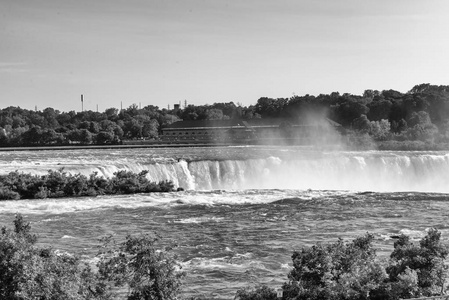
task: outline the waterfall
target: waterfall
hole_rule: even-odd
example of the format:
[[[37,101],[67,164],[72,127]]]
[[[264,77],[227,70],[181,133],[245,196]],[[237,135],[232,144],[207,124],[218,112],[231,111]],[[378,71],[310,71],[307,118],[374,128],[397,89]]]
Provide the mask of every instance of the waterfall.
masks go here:
[[[390,155],[386,156],[376,155],[332,155],[314,159],[282,159],[275,157],[264,159],[232,160],[215,161],[209,160],[188,162],[182,161],[172,165],[155,165],[150,168],[150,177],[154,180],[170,179],[174,181],[176,185],[187,189],[204,190],[219,189],[228,190],[251,189],[308,189],[331,190],[351,190],[389,192],[403,191],[440,192],[449,192],[449,155]],[[156,172],[152,168],[160,170]]]
[[[283,155],[264,157],[233,159],[229,157],[217,160],[198,157],[190,159],[161,158],[157,160],[145,160],[145,156],[135,156],[129,154],[118,159],[96,156],[92,157],[84,156],[62,157],[55,161],[51,156],[52,152],[39,160],[23,160],[5,161],[0,167],[1,174],[16,170],[27,173],[44,174],[50,169],[63,169],[71,174],[79,173],[88,176],[94,172],[101,176],[108,177],[121,170],[131,171],[137,173],[148,169],[148,178],[153,181],[171,180],[175,186],[190,190],[240,190],[249,189],[344,190],[386,192],[409,191],[449,193],[449,154],[444,152],[383,152],[379,151],[367,152],[287,152]]]

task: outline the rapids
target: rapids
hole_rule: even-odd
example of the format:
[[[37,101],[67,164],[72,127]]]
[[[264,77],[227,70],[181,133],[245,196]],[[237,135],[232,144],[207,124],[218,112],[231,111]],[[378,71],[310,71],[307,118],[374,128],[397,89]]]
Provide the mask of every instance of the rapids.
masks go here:
[[[148,176],[154,181],[170,179],[178,186],[185,188],[185,192],[144,194],[101,197],[10,201],[0,201],[0,226],[11,226],[15,213],[22,213],[32,224],[33,231],[39,234],[39,244],[78,255],[93,263],[100,237],[111,234],[120,239],[129,234],[155,232],[162,236],[164,244],[178,244],[175,250],[187,275],[184,284],[184,295],[203,295],[210,299],[232,299],[238,288],[261,283],[277,288],[284,282],[291,267],[290,258],[293,250],[320,242],[335,241],[338,237],[350,239],[369,231],[375,235],[378,253],[385,258],[392,249],[393,240],[389,236],[405,233],[417,239],[423,236],[428,228],[434,227],[443,232],[443,240],[447,242],[449,235],[448,217],[449,213],[449,154],[445,152],[350,152],[314,151],[302,148],[249,147],[219,148],[141,149],[109,150],[25,151],[0,152],[0,173],[4,174],[14,170],[43,174],[49,169],[64,169],[69,172],[89,175],[92,171],[107,177],[118,170],[149,171]]]

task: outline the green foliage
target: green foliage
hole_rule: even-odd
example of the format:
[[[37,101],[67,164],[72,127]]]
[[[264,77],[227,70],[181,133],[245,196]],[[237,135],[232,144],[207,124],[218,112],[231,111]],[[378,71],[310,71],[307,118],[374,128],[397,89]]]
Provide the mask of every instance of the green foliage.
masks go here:
[[[392,140],[390,141],[383,141],[378,144],[378,150],[384,150],[407,151],[429,151],[442,150],[449,149],[449,143],[428,143],[421,141],[411,141],[407,140],[403,141]]]
[[[369,132],[371,128],[371,124],[369,120],[366,115],[362,114],[361,116],[353,120],[353,128],[361,133],[367,133]]]
[[[346,243],[340,240],[333,244],[323,245],[319,244],[309,248],[304,248],[300,251],[295,251],[292,256],[293,264],[293,269],[288,276],[289,282],[284,285],[284,296],[287,299],[344,299],[348,300],[353,299],[370,299],[371,294],[376,292],[381,288],[383,283],[387,276],[383,267],[376,259],[376,254],[372,244],[373,236],[368,234],[363,237],[360,237],[349,243]]]
[[[278,299],[277,294],[275,290],[266,286],[262,285],[257,287],[253,289],[241,289],[237,291],[236,296],[234,299],[243,300],[276,300]]]
[[[184,273],[179,271],[179,265],[169,248],[163,249],[157,249],[159,238],[147,236],[134,237],[128,236],[124,242],[120,244],[113,243],[111,238],[106,239],[97,267],[98,271],[93,271],[91,267],[81,261],[78,257],[67,254],[62,254],[49,248],[36,248],[37,237],[30,232],[31,228],[29,224],[24,221],[21,215],[17,215],[14,224],[14,230],[2,228],[0,234],[0,299],[17,300],[103,300],[116,299],[121,294],[115,287],[125,287],[128,291],[127,300],[172,300],[177,299]]]
[[[420,241],[419,245],[413,244],[408,236],[401,235],[394,245],[394,250],[391,255],[391,260],[390,265],[386,269],[392,283],[394,286],[398,281],[403,290],[403,293],[415,296],[428,296],[437,295],[444,291],[444,282],[448,278],[447,269],[443,262],[447,257],[449,252],[446,246],[440,242],[441,233],[432,228],[425,237]],[[408,289],[403,288],[403,281],[408,281]],[[417,280],[411,285],[412,280],[409,279],[414,276]]]
[[[17,215],[14,224],[14,229],[1,228],[0,237],[0,299],[19,300],[37,299],[42,300],[59,300],[110,299],[97,282],[95,275],[88,266],[83,263],[76,257],[66,254],[61,254],[49,249],[41,249],[34,246],[38,238],[30,232],[31,228],[29,224],[24,221],[21,215]]]
[[[283,288],[284,292],[283,299],[308,299],[357,300],[406,299],[427,296],[442,295],[446,290],[445,283],[448,278],[448,269],[444,262],[449,253],[447,246],[443,245],[440,239],[441,233],[432,228],[425,237],[417,245],[411,242],[408,236],[403,235],[395,242],[393,251],[388,262],[382,262],[378,260],[372,245],[373,237],[370,233],[345,244],[341,239],[335,243],[325,245],[319,244],[293,253],[293,270],[288,274],[289,282],[284,284]]]
[[[385,140],[390,136],[390,132],[391,126],[389,121],[385,119],[383,119],[379,121],[371,121],[370,124],[370,128],[369,133],[376,141]]]
[[[94,196],[108,194],[121,194],[140,193],[163,192],[169,192],[174,191],[174,184],[170,181],[162,181],[158,183],[149,181],[146,176],[149,171],[143,171],[137,174],[129,171],[121,171],[114,173],[113,177],[108,179],[98,176],[97,173],[92,173],[89,177],[79,174],[70,174],[61,170],[49,170],[47,174],[41,176],[22,173],[17,171],[4,175],[0,175],[0,200],[36,199],[87,196]]]
[[[103,113],[91,111],[75,112],[60,112],[49,107],[41,111],[28,110],[17,107],[8,107],[0,110],[0,146],[19,146],[119,144],[124,137],[128,139],[157,139],[162,127],[179,120],[214,120],[267,118],[283,118],[287,121],[308,118],[312,116],[328,117],[343,125],[344,129],[368,131],[367,120],[375,127],[370,134],[377,140],[383,141],[390,138],[389,133],[403,133],[404,140],[415,140],[427,142],[448,141],[448,131],[445,124],[449,118],[449,87],[426,84],[415,85],[407,94],[392,90],[377,91],[368,89],[362,95],[342,94],[335,92],[329,94],[294,96],[290,98],[274,98],[262,97],[253,105],[246,107],[232,103],[215,103],[211,105],[188,105],[174,109],[163,109],[150,105],[140,108],[135,104],[119,111],[115,108],[108,108]],[[389,129],[386,122],[391,124]],[[371,122],[383,122],[384,124]]]
[[[184,276],[184,273],[179,271],[180,267],[176,260],[175,256],[170,252],[171,248],[161,249],[155,248],[160,238],[147,235],[143,235],[138,237],[128,236],[124,242],[117,245],[113,240],[109,238],[105,240],[105,248],[108,250],[101,252],[101,259],[98,265],[101,277],[104,282],[112,283],[116,287],[124,287],[128,289],[127,300],[168,300],[177,299],[181,286],[181,280]]]

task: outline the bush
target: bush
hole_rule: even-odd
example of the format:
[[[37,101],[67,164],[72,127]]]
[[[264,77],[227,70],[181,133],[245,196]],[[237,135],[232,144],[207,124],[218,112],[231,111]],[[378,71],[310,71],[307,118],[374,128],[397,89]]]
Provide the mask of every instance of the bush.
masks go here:
[[[243,300],[276,300],[278,299],[276,291],[273,289],[263,285],[257,287],[253,290],[254,289],[241,289],[237,291],[236,296],[234,299]]]
[[[0,200],[16,200],[20,199],[20,197],[19,193],[12,191],[9,189],[5,187],[0,187]]]
[[[442,244],[440,240],[442,234],[435,229],[431,229],[418,245],[413,244],[407,236],[401,235],[394,245],[394,250],[391,255],[390,265],[386,269],[392,284],[401,286],[402,294],[414,296],[428,296],[439,295],[444,292],[444,283],[448,277],[447,268],[444,263],[449,253],[447,247]],[[416,277],[412,285],[410,278]],[[405,280],[410,282],[404,285]]]
[[[0,299],[17,300],[37,299],[42,300],[59,300],[110,299],[106,293],[100,293],[96,286],[97,280],[93,280],[95,276],[87,265],[80,263],[79,258],[65,254],[58,254],[51,249],[40,249],[35,246],[38,237],[30,233],[31,226],[23,220],[22,216],[17,215],[14,224],[14,230],[2,228],[0,238]]]
[[[47,174],[41,176],[16,172],[11,172],[7,175],[0,175],[0,200],[36,199],[85,196],[94,196],[106,194],[123,194],[140,193],[163,192],[170,192],[175,190],[173,183],[170,181],[162,181],[158,183],[149,181],[146,176],[149,171],[143,171],[139,173],[135,173],[128,171],[122,171],[116,172],[112,178],[108,179],[101,177],[95,172],[88,177],[81,174],[68,174],[61,169],[57,171],[49,170]]]
[[[293,264],[293,269],[288,275],[289,281],[283,285],[283,295],[282,299],[287,300],[365,300],[393,300],[442,295],[446,292],[444,285],[448,277],[448,268],[443,264],[449,252],[447,247],[440,242],[441,233],[435,229],[431,229],[418,245],[412,243],[409,238],[403,235],[396,241],[389,261],[381,261],[377,258],[372,243],[374,238],[370,233],[346,243],[341,240],[331,244],[320,244],[294,252],[292,256]],[[260,287],[255,290],[239,290],[236,295],[242,300],[256,300],[274,299],[274,291],[266,287]]]
[[[157,248],[159,238],[147,236],[134,237],[128,236],[124,242],[118,245],[111,239],[106,239],[98,265],[98,272],[93,272],[91,268],[77,257],[67,254],[58,253],[50,248],[39,248],[35,246],[37,237],[30,232],[31,228],[29,224],[24,221],[21,215],[17,215],[14,224],[14,230],[2,228],[0,236],[0,299],[17,300],[102,300],[115,299],[118,294],[112,287],[124,287],[128,289],[127,300],[170,300],[177,299],[184,273],[178,271],[179,266],[169,248],[161,249]]]
[[[128,291],[127,300],[133,300],[141,299],[150,300],[172,300],[177,299],[181,285],[181,280],[185,273],[178,271],[180,267],[176,260],[175,256],[170,253],[171,248],[160,249],[156,248],[159,238],[147,235],[143,235],[138,237],[128,236],[123,243],[116,245],[114,241],[109,238],[105,240],[105,250],[100,254],[101,259],[98,265],[100,274],[103,281],[118,287],[125,287]]]
[[[295,251],[292,256],[293,264],[293,269],[288,276],[289,282],[284,285],[284,296],[287,299],[344,299],[348,300],[353,299],[369,299],[371,293],[381,288],[382,284],[387,277],[384,268],[376,259],[376,254],[372,244],[373,236],[368,234],[363,237],[360,237],[349,243],[345,243],[340,239],[336,243],[327,245],[316,245],[310,248],[304,248],[300,251]]]

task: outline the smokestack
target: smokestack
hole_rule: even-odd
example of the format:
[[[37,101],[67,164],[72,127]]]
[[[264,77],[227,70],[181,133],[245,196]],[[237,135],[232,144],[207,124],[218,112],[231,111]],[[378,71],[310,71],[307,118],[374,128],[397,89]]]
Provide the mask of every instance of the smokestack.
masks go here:
[[[81,94],[81,104],[82,110],[81,110],[83,113],[83,94]]]

